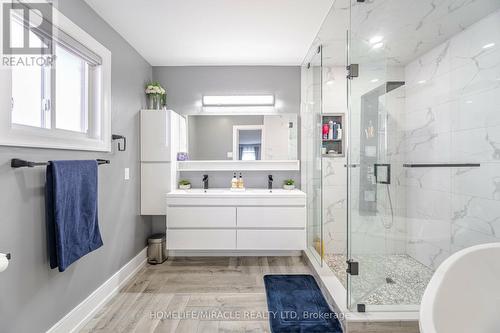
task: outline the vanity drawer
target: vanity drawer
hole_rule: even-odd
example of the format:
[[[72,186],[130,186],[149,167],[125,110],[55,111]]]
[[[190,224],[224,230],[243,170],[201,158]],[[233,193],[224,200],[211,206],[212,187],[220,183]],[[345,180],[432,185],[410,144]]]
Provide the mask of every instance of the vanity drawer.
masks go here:
[[[306,234],[305,229],[301,230],[237,230],[237,248],[244,250],[301,250],[305,249]]]
[[[168,228],[232,228],[236,227],[236,207],[168,207],[167,212],[167,222]]]
[[[171,229],[167,231],[167,248],[174,250],[215,250],[236,249],[236,230],[211,230],[207,229],[203,230],[191,229]]]
[[[306,223],[306,211],[305,207],[237,207],[237,223],[238,227],[265,228],[304,228]]]

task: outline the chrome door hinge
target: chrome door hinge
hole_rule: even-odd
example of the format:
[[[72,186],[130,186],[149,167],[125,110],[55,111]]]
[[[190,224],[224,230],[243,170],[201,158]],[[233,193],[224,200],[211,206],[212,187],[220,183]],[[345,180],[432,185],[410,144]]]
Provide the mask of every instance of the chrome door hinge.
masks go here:
[[[359,263],[351,259],[350,259],[346,261],[348,266],[348,267],[346,270],[347,273],[351,275],[359,275]]]
[[[350,79],[355,78],[359,76],[359,64],[351,64],[346,67],[347,71],[347,78]]]
[[[42,102],[42,107],[43,111],[47,112],[50,111],[51,111],[51,100],[49,99],[43,99]]]

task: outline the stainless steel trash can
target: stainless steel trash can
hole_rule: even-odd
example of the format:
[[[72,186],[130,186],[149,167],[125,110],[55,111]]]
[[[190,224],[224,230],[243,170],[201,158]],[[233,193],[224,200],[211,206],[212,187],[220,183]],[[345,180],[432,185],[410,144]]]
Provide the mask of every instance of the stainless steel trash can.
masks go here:
[[[147,252],[148,258],[148,263],[153,264],[160,264],[167,260],[168,256],[166,245],[166,237],[165,233],[159,233],[153,235],[148,238],[148,248]]]

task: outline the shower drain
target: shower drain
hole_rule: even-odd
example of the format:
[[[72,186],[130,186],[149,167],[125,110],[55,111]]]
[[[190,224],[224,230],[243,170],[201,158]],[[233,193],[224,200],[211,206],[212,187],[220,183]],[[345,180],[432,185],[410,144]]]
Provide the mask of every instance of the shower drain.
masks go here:
[[[392,278],[388,277],[386,277],[386,283],[391,284],[395,284],[395,282]]]

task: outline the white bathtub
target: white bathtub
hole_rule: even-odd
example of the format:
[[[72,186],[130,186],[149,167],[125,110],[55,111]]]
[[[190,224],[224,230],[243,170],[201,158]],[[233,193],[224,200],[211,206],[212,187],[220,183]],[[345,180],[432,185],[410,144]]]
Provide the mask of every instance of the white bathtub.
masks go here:
[[[424,293],[420,309],[420,333],[500,333],[500,243],[491,243],[471,247],[460,251],[452,255],[441,264],[433,276]]]

